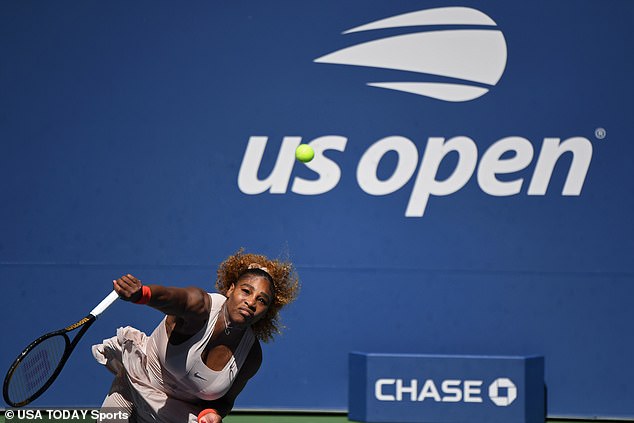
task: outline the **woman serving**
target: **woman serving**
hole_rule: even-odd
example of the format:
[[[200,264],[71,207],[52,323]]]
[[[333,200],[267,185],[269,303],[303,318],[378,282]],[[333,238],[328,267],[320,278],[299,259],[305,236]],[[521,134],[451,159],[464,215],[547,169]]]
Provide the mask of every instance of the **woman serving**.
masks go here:
[[[262,255],[246,254],[242,250],[224,261],[218,268],[216,286],[219,293],[208,293],[197,287],[182,288],[146,285],[130,274],[113,281],[114,288],[122,299],[139,304],[146,304],[167,314],[149,337],[132,327],[119,328],[116,336],[92,347],[94,357],[116,375],[114,381],[101,409],[122,410],[131,415],[130,421],[145,422],[158,422],[219,423],[231,410],[235,400],[250,378],[256,374],[262,362],[262,352],[259,341],[267,342],[279,331],[279,310],[296,298],[299,288],[298,278],[291,263],[271,260]]]

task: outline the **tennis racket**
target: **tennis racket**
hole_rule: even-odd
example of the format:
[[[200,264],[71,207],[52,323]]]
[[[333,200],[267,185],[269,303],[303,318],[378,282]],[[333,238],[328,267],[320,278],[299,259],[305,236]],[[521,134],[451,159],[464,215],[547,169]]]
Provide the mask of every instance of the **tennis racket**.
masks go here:
[[[13,407],[21,407],[28,404],[37,398],[47,390],[57,377],[80,339],[100,314],[108,308],[118,297],[117,292],[113,291],[98,304],[87,316],[75,323],[62,329],[48,333],[38,338],[27,346],[11,365],[4,380],[3,389],[3,396],[6,402]],[[79,329],[72,342],[67,334],[78,329]]]

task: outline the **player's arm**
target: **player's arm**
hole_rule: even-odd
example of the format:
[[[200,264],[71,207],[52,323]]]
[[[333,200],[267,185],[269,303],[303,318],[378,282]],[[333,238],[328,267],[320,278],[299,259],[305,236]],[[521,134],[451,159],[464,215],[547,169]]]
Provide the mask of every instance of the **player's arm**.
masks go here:
[[[238,373],[229,391],[222,397],[217,400],[205,402],[200,410],[210,408],[216,410],[221,417],[226,417],[232,409],[235,401],[238,395],[244,388],[249,380],[256,374],[260,367],[262,362],[262,348],[256,339],[242,367]],[[210,415],[210,420],[205,419],[201,419],[199,423],[215,423]]]
[[[202,289],[195,287],[179,288],[181,287],[167,287],[159,285],[143,285],[140,280],[129,274],[127,274],[112,282],[114,289],[123,300],[134,302],[138,302],[141,300],[147,300],[146,304],[166,314],[187,320],[207,319],[211,306],[209,296]]]

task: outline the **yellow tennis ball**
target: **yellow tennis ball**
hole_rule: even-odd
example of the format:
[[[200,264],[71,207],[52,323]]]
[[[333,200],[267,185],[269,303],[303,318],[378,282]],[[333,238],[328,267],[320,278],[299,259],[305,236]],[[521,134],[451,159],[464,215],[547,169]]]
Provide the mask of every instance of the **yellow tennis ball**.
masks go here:
[[[296,159],[300,161],[305,163],[309,162],[314,158],[314,154],[315,154],[313,149],[310,145],[306,144],[300,144],[297,148],[295,152]]]

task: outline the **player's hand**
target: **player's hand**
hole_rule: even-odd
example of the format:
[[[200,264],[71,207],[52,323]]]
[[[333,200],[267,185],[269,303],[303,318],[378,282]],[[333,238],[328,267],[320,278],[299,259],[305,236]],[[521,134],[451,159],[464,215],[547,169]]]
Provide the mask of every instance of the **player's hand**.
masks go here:
[[[219,415],[215,413],[207,413],[198,420],[199,423],[221,423],[223,418]]]
[[[142,287],[143,285],[140,280],[130,274],[128,274],[123,276],[118,279],[113,281],[113,286],[120,298],[126,301],[136,302],[141,298],[142,294]]]

